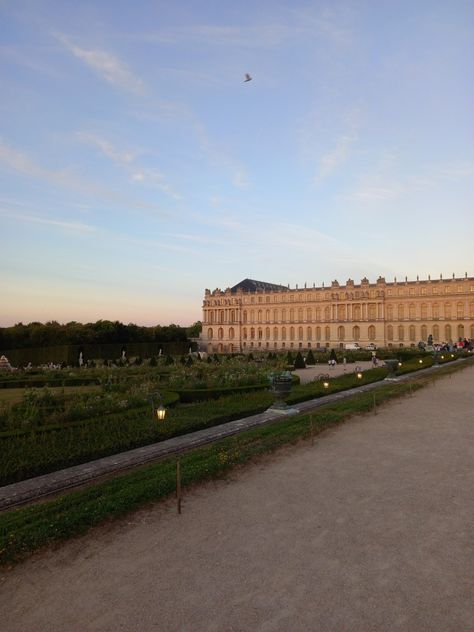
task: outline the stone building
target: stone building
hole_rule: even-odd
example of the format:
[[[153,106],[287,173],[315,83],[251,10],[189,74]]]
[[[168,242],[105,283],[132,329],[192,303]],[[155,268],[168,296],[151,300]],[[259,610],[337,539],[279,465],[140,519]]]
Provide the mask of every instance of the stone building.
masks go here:
[[[200,349],[210,352],[240,352],[301,349],[328,347],[344,347],[346,343],[357,342],[363,347],[372,342],[378,347],[410,347],[433,336],[433,342],[450,342],[465,338],[474,338],[474,277],[442,279],[410,280],[388,282],[380,276],[374,284],[364,277],[358,285],[350,278],[343,286],[334,280],[330,286],[294,288],[247,279],[226,290],[205,290],[203,305],[203,323]]]

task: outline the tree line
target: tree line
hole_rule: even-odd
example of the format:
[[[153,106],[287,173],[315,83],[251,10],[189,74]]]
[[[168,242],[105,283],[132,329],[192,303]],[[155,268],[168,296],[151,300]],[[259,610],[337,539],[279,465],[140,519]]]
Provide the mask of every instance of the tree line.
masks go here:
[[[28,324],[18,323],[10,327],[0,328],[0,350],[64,345],[103,344],[110,343],[157,342],[187,342],[189,338],[198,336],[202,325],[199,321],[188,327],[183,327],[173,324],[166,326],[159,325],[148,327],[131,324],[126,325],[118,321],[98,320],[97,322],[84,324],[73,321],[66,324],[61,324],[55,321],[51,321],[44,324],[39,322],[32,322]]]

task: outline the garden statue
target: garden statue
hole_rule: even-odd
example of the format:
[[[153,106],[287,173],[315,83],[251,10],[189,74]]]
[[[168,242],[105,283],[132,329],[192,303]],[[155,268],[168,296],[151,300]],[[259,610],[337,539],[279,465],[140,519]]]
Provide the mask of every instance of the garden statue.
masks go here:
[[[82,350],[79,354],[79,360],[78,358],[79,367],[82,367],[83,365],[83,354]]]

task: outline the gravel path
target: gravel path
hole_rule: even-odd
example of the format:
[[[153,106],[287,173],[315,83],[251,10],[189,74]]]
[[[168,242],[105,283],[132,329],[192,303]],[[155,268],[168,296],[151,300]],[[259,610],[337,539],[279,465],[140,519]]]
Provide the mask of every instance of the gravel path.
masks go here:
[[[387,405],[375,416],[362,417],[318,436],[313,447],[307,443],[287,449],[231,474],[227,480],[202,485],[187,493],[179,516],[172,501],[161,503],[60,547],[37,555],[0,577],[1,632],[126,632],[173,631],[186,632],[269,631],[368,632],[473,632],[474,626],[474,397],[473,393],[474,367],[469,367],[406,398]]]

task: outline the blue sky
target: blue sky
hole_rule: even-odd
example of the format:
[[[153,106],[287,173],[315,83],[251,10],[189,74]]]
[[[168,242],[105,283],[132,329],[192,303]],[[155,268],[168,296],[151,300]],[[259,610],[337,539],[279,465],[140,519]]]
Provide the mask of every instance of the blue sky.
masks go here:
[[[0,223],[1,231],[0,326],[35,320],[94,321],[101,318],[143,324],[190,324],[200,318],[204,288],[229,287],[246,277],[287,285],[377,278],[473,275],[474,127],[474,3],[470,1],[258,1],[137,1],[0,0]],[[247,71],[253,80],[243,83]]]

